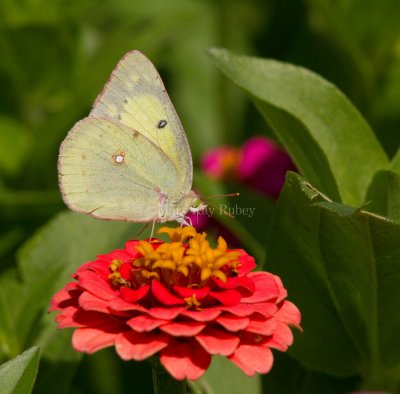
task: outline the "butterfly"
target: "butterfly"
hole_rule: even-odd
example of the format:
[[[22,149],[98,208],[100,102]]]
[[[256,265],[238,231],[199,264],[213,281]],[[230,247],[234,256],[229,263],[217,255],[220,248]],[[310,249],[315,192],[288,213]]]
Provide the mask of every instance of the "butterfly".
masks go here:
[[[188,224],[186,216],[189,211],[197,212],[207,207],[192,189],[193,166],[190,148],[184,130],[156,68],[141,52],[134,50],[126,54],[117,64],[103,90],[96,99],[89,116],[76,123],[61,144],[58,163],[59,183],[64,202],[71,209],[101,219],[141,222],[157,222],[176,221],[182,224]]]

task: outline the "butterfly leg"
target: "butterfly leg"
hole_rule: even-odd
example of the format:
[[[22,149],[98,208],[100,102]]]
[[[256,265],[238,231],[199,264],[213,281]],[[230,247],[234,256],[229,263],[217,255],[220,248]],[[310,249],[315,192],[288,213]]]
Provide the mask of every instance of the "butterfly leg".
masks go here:
[[[149,223],[146,223],[140,231],[135,234],[135,238],[139,237],[149,225]]]
[[[188,216],[184,217],[177,217],[175,220],[179,223],[181,228],[185,225],[186,226],[192,226],[192,222],[190,217]]]
[[[156,221],[154,220],[153,219],[152,226],[150,237],[149,241],[150,243],[152,239],[154,234],[155,226]]]

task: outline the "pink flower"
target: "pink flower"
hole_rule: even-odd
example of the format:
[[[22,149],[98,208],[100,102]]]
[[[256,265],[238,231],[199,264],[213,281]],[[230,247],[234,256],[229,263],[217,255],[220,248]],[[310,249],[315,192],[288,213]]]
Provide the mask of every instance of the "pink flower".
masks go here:
[[[248,375],[268,372],[274,363],[271,347],[285,352],[294,339],[289,325],[300,328],[300,313],[294,304],[285,300],[287,293],[278,276],[265,272],[250,272],[255,266],[254,259],[243,250],[229,250],[223,238],[219,237],[217,248],[210,247],[205,233],[199,234],[193,227],[177,228],[162,228],[160,232],[168,234],[172,242],[152,241],[128,241],[124,249],[98,256],[95,261],[84,263],[72,277],[76,280],[69,283],[52,298],[50,311],[60,311],[55,318],[59,328],[75,327],[72,339],[73,346],[77,351],[92,353],[112,345],[123,360],[142,360],[157,354],[166,370],[176,379],[198,379],[208,368],[212,355],[222,355],[227,357]]]
[[[211,177],[218,180],[231,178],[236,176],[237,168],[238,164],[240,160],[240,150],[234,147],[230,146],[222,146],[210,150],[204,154],[201,160],[201,168]]]
[[[296,168],[288,154],[277,146],[272,140],[260,136],[251,138],[239,149],[227,146],[211,150],[204,155],[201,164],[203,170],[209,175],[217,179],[224,179],[233,178],[274,199],[278,198],[281,189],[284,183],[286,171],[290,170],[295,172]]]

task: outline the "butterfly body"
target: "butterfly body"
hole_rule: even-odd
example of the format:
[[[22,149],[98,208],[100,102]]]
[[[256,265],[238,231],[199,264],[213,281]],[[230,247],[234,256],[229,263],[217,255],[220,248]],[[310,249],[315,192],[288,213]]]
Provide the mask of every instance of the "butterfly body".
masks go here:
[[[123,57],[113,72],[103,91],[97,98],[90,114],[74,126],[61,145],[58,165],[60,186],[64,200],[70,208],[103,219],[143,222],[153,221],[162,222],[173,220],[185,223],[185,214],[192,209],[197,209],[199,198],[192,190],[192,161],[190,149],[183,128],[165,89],[160,77],[152,64],[144,55],[137,51],[132,51]]]

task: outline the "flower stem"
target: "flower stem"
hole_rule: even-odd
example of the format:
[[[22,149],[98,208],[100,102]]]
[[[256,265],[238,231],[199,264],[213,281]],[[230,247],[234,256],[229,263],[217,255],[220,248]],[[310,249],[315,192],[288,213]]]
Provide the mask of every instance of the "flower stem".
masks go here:
[[[154,365],[154,360],[152,360],[152,366],[153,388],[154,394],[186,394],[186,380],[180,381],[176,380],[168,373],[165,370],[161,365]]]

